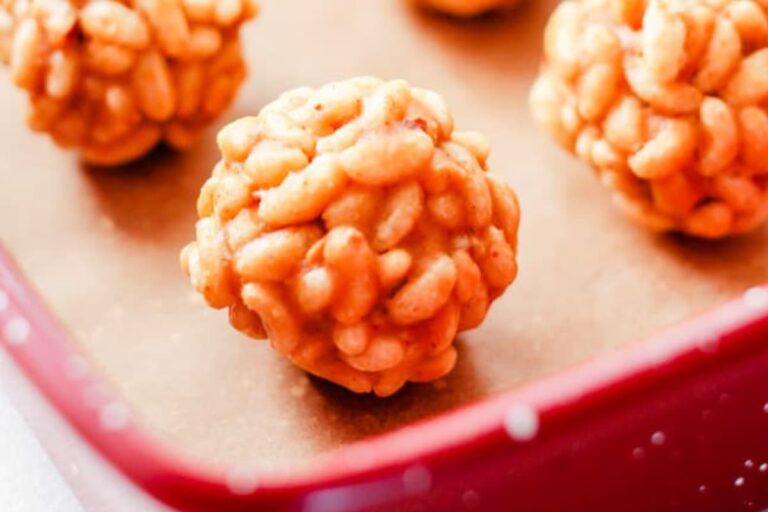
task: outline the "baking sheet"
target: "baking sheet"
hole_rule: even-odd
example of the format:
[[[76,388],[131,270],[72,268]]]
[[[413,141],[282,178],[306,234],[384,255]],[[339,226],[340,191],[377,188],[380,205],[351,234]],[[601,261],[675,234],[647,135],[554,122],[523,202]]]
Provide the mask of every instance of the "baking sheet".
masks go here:
[[[178,250],[193,237],[196,193],[217,160],[214,126],[200,145],[184,155],[160,150],[142,162],[112,172],[83,168],[74,154],[57,150],[46,138],[30,133],[23,125],[25,102],[3,73],[0,89],[2,169],[0,173],[0,234],[54,310],[73,332],[91,363],[109,379],[147,429],[182,456],[213,466],[254,465],[266,469],[286,469],[301,464],[317,453],[428,417],[620,348],[716,304],[754,284],[768,280],[768,231],[715,244],[649,234],[618,215],[605,192],[584,165],[561,152],[530,120],[526,104],[527,90],[537,70],[543,25],[555,2],[533,0],[514,13],[462,24],[421,13],[399,0],[266,0],[261,15],[244,33],[251,75],[238,100],[219,123],[254,113],[285,89],[366,74],[399,79],[439,91],[452,107],[458,128],[483,131],[494,143],[490,167],[510,181],[518,192],[522,207],[518,278],[478,330],[460,335],[458,368],[448,377],[432,384],[411,385],[389,400],[353,395],[302,373],[270,350],[266,343],[249,340],[228,327],[225,313],[208,310],[178,267]]]

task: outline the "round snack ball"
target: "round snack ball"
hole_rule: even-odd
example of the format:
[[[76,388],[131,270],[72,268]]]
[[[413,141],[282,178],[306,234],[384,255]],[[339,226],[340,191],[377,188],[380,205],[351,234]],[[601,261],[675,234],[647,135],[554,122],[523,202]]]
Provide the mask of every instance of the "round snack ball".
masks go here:
[[[560,4],[548,22],[544,38],[545,58],[541,73],[530,96],[533,115],[566,148],[591,164],[621,209],[653,230],[678,231],[697,237],[717,238],[753,230],[768,217],[768,112],[765,107],[768,96],[768,4],[750,0],[608,0],[568,1]]]
[[[28,93],[31,107],[27,121],[33,130],[49,133],[60,146],[78,148],[86,162],[98,165],[118,165],[141,157],[162,141],[177,149],[189,148],[206,125],[230,103],[246,73],[239,46],[239,25],[256,14],[256,0],[0,0],[0,59],[9,65],[12,81]]]
[[[428,382],[451,372],[458,354],[452,344],[457,332],[480,325],[490,305],[516,277],[516,240],[520,209],[512,188],[485,170],[489,143],[478,133],[453,133],[453,120],[442,98],[434,92],[409,86],[402,80],[385,82],[374,78],[358,78],[327,85],[319,89],[301,88],[285,93],[255,117],[242,118],[222,129],[217,140],[223,156],[199,194],[196,239],[181,252],[182,267],[211,306],[229,309],[232,326],[253,337],[269,337],[273,347],[305,370],[357,392],[389,396],[409,381]]]
[[[494,10],[504,9],[513,7],[520,3],[520,0],[413,0],[430,9],[444,13],[456,17],[466,18],[478,16]]]

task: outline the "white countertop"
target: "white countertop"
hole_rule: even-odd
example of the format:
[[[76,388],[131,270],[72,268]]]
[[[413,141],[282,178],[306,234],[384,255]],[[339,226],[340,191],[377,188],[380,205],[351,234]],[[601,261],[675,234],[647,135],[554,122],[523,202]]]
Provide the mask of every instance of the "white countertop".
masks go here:
[[[0,509],[4,512],[74,512],[161,512],[170,510],[139,491],[95,452],[63,419],[26,379],[5,352],[0,349]]]

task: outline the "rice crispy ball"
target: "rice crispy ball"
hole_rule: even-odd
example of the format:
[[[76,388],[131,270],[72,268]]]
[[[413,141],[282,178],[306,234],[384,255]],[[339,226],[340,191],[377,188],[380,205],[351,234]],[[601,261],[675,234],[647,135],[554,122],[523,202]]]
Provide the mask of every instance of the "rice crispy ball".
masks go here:
[[[78,148],[86,162],[98,165],[118,165],[141,157],[162,141],[179,150],[189,147],[208,123],[228,106],[246,73],[239,46],[239,29],[242,23],[256,14],[256,0],[0,0],[0,59],[9,65],[12,81],[28,93],[31,106],[27,122],[33,130],[49,133],[60,146]]]
[[[453,133],[453,120],[442,98],[434,92],[412,87],[402,80],[385,82],[374,78],[355,78],[314,89],[302,88],[285,93],[256,116],[243,118],[222,129],[217,140],[223,156],[199,194],[196,239],[181,252],[182,267],[211,306],[229,309],[231,325],[254,338],[270,337],[272,346],[303,369],[359,393],[393,394],[408,381],[426,382],[450,373],[458,355],[452,343],[457,332],[479,326],[493,302],[517,276],[516,245],[519,210],[513,189],[486,171],[487,140],[477,133]]]
[[[416,2],[430,9],[444,13],[456,17],[466,18],[478,16],[494,10],[504,9],[513,7],[520,3],[520,0],[413,0]]]
[[[566,148],[591,164],[621,209],[646,226],[659,231],[679,231],[695,237],[718,238],[755,229],[768,216],[768,112],[765,107],[768,96],[768,4],[750,0],[569,0],[559,5],[549,21],[544,37],[545,58],[541,73],[529,97],[534,117]]]

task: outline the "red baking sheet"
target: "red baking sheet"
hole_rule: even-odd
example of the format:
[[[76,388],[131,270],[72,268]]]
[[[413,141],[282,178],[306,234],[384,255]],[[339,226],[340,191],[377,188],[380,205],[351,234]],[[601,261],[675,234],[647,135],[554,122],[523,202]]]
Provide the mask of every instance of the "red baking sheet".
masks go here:
[[[0,252],[0,320],[4,345],[19,365],[81,433],[127,476],[156,497],[183,510],[464,510],[577,510],[754,510],[768,505],[768,441],[764,433],[768,420],[768,383],[764,377],[768,362],[768,287],[752,287],[742,297],[626,351],[603,358],[557,376],[377,438],[348,445],[320,457],[303,470],[277,476],[233,470],[225,474],[204,471],[171,456],[131,421],[127,408],[88,367],[65,332],[31,290],[6,252]]]

